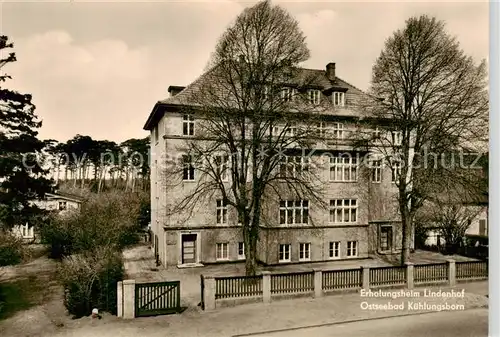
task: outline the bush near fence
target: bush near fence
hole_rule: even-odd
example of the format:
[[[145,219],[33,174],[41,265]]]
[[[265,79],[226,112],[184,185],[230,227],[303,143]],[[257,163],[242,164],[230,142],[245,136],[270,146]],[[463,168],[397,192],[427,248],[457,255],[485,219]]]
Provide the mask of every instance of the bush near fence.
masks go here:
[[[488,279],[488,265],[486,261],[477,261],[459,262],[451,261],[445,263],[423,264],[388,267],[346,269],[273,274],[267,273],[251,277],[243,276],[217,277],[213,278],[208,277],[204,280],[205,286],[205,306],[211,307],[208,302],[212,301],[215,308],[217,302],[228,300],[243,300],[253,298],[267,300],[285,295],[312,294],[316,296],[333,291],[346,291],[372,288],[393,287],[409,287],[431,284],[444,284],[453,285],[457,282],[473,280]],[[213,281],[213,292],[208,290],[209,286],[208,280]]]
[[[69,313],[76,318],[88,315],[95,308],[115,314],[117,311],[117,282],[123,279],[124,271],[121,253],[107,248],[103,248],[92,252],[88,252],[84,254],[74,255],[64,258],[62,263],[59,268],[58,274],[65,291],[64,304]]]

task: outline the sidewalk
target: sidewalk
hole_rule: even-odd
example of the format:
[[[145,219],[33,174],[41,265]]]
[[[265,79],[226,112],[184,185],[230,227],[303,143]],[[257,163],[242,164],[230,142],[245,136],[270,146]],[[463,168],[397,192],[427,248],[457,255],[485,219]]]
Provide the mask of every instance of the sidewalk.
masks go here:
[[[452,288],[447,287],[419,288],[414,289],[421,292],[421,297],[392,299],[388,298],[371,298],[361,297],[359,293],[330,296],[314,299],[308,298],[278,301],[267,304],[258,303],[228,308],[222,308],[212,312],[203,312],[196,310],[190,310],[178,315],[162,316],[129,320],[122,320],[112,316],[105,316],[102,320],[80,319],[60,329],[58,334],[40,334],[40,336],[72,336],[79,337],[88,336],[113,337],[117,336],[132,337],[141,336],[162,337],[166,336],[173,337],[179,336],[192,337],[198,336],[215,337],[228,337],[236,335],[325,324],[339,322],[397,316],[427,312],[430,310],[393,310],[389,311],[381,310],[361,310],[361,303],[366,302],[370,304],[400,303],[408,301],[438,305],[464,304],[464,310],[481,307],[487,307],[488,282],[478,282],[460,284]],[[423,297],[423,289],[465,291],[465,298]]]

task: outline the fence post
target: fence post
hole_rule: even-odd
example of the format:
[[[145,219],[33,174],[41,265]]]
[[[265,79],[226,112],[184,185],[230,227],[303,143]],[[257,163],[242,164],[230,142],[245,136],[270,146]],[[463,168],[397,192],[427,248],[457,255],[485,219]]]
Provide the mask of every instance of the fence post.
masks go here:
[[[413,289],[414,287],[414,264],[411,262],[406,262],[406,284],[408,289]]]
[[[263,271],[262,274],[262,284],[263,298],[263,302],[266,303],[270,303],[271,301],[271,273],[268,271]]]
[[[314,273],[314,297],[321,297],[323,296],[322,281],[322,270],[318,269],[313,269]]]
[[[454,286],[456,283],[456,267],[455,260],[451,259],[449,259],[447,260],[448,268],[448,281],[450,286]]]
[[[123,283],[124,282],[121,281],[117,282],[117,317],[123,317]]]
[[[370,287],[370,268],[367,266],[363,266],[361,267],[362,279],[362,289],[369,289]]]
[[[136,283],[135,280],[124,280],[123,283],[123,318],[127,319],[131,319],[135,318],[135,308],[136,304],[135,293],[135,287]]]
[[[216,301],[215,297],[216,293],[216,281],[214,277],[212,276],[204,276],[204,301],[205,311],[214,310],[216,307]]]

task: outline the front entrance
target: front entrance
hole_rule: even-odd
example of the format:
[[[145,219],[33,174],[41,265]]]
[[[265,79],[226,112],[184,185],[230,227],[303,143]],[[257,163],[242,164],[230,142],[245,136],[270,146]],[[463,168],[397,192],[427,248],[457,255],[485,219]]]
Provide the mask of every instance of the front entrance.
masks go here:
[[[380,229],[380,250],[383,251],[390,251],[392,250],[392,246],[393,238],[392,240],[393,235],[393,231],[392,226],[381,226]]]
[[[181,235],[182,247],[182,253],[181,251],[182,259],[182,264],[185,264],[196,263],[196,256],[197,234],[183,234]]]

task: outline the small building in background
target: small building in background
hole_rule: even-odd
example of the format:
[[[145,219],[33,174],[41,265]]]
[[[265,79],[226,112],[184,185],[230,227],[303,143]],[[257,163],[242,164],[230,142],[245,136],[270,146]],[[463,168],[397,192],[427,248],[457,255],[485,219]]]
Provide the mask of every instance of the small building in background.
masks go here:
[[[65,216],[79,210],[81,206],[82,200],[80,197],[59,192],[57,193],[46,193],[44,199],[32,201],[33,203],[41,209],[56,213],[60,216]],[[15,236],[21,238],[28,243],[34,243],[39,241],[39,237],[37,230],[33,224],[27,223],[25,224],[15,225],[12,230]]]

